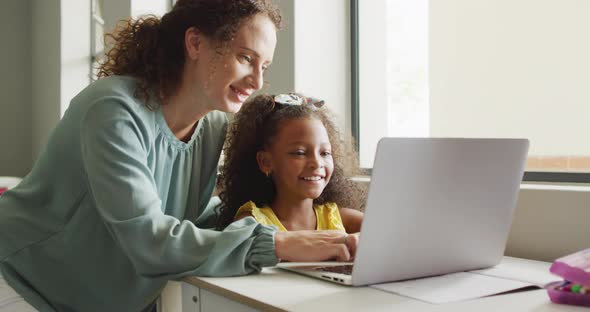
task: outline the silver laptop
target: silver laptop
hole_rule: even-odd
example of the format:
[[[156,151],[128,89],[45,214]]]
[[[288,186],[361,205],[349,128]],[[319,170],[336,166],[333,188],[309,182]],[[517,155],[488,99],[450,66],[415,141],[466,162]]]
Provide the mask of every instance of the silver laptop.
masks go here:
[[[503,255],[524,171],[529,143],[527,139],[428,138],[384,138],[379,141],[374,162],[363,223],[354,264],[333,263],[281,263],[280,268],[347,285],[357,286],[410,279],[489,267],[498,264]]]

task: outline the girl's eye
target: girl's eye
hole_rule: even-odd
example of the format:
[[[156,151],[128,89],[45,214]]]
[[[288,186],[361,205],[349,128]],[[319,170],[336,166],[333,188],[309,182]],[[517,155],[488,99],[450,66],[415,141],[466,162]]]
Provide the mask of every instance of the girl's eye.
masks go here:
[[[290,154],[300,156],[305,155],[305,151],[301,150],[300,150],[293,152]]]
[[[330,151],[326,151],[322,153],[322,156],[327,156],[325,157],[330,156],[331,156],[331,152]]]

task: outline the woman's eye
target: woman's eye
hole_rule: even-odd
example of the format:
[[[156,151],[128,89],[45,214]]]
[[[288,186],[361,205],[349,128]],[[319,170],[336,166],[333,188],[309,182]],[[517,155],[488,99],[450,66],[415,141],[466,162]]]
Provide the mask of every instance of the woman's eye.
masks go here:
[[[300,156],[305,155],[305,151],[301,150],[300,150],[293,152],[290,154]]]
[[[322,153],[322,156],[327,156],[325,157],[330,156],[332,155],[330,151],[326,151]]]
[[[249,63],[251,62],[252,58],[250,56],[246,55],[241,55],[241,59]]]

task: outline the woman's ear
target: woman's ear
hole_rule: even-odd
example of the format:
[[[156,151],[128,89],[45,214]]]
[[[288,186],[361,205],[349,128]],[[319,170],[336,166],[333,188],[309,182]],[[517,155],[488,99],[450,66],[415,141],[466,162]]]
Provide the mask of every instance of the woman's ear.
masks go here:
[[[185,35],[185,46],[187,57],[193,60],[197,60],[199,53],[202,48],[202,38],[203,34],[195,27],[191,27],[186,30]]]
[[[259,167],[262,173],[268,177],[272,172],[272,167],[271,156],[269,152],[265,151],[258,151],[256,155],[256,159]]]

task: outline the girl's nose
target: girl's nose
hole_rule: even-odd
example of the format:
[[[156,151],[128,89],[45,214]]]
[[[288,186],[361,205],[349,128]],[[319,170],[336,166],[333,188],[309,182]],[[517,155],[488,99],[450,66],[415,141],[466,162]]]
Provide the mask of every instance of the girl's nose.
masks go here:
[[[311,160],[310,158],[309,164],[310,168],[315,169],[323,168],[324,166],[324,164],[320,156],[312,156]]]

